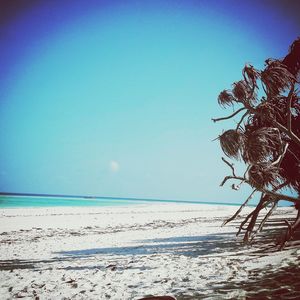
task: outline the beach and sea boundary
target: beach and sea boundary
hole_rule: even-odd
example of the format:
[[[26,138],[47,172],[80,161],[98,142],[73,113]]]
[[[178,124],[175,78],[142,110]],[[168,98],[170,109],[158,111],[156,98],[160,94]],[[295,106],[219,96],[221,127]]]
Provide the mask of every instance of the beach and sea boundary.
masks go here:
[[[263,249],[272,246],[279,233],[278,229],[284,226],[282,212],[286,218],[294,218],[295,211],[291,206],[278,209],[253,246],[244,246],[236,236],[238,221],[222,227],[222,222],[236,211],[237,207],[232,205],[183,203],[147,201],[136,202],[129,204],[118,199],[118,205],[92,206],[57,206],[0,208],[1,245],[0,278],[1,283],[0,292],[2,300],[20,297],[35,299],[136,299],[151,295],[169,295],[181,299],[253,299],[270,296],[271,291],[281,295],[282,299],[296,299],[300,294],[300,286],[296,284],[299,250],[291,246],[280,252],[273,250],[267,252]],[[253,208],[247,206],[241,215],[249,213]],[[99,199],[85,199],[90,202]],[[270,229],[274,234],[270,236]]]

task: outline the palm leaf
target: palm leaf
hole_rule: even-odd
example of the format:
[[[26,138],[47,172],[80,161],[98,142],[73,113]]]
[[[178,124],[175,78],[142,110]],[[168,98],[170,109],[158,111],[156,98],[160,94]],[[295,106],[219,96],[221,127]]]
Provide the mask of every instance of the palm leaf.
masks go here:
[[[286,66],[278,60],[270,60],[270,59],[266,61],[267,66],[264,71],[261,72],[261,79],[266,89],[267,94],[276,95],[288,88],[290,87],[295,78],[292,73],[289,72]]]
[[[234,102],[236,102],[236,100],[232,94],[229,90],[224,90],[219,94],[218,99],[218,104],[224,107],[228,106],[233,105]]]
[[[237,130],[227,130],[220,136],[219,137],[221,147],[225,155],[232,158],[239,159],[241,155],[240,154],[242,150],[243,146],[243,133]]]
[[[260,72],[253,67],[252,65],[248,64],[246,64],[242,72],[246,83],[250,85],[252,85],[252,87],[257,87],[257,83],[256,85],[257,80],[260,76]]]
[[[243,159],[246,163],[254,164],[269,161],[273,161],[275,157],[277,157],[281,151],[283,146],[281,138],[279,131],[273,128],[269,127],[263,127],[253,131],[249,130],[245,132],[243,153],[242,155]]]
[[[233,86],[232,92],[234,96],[239,102],[246,103],[250,105],[252,105],[256,103],[256,95],[254,92],[254,88],[249,85],[245,80],[241,80],[239,81],[234,83]]]
[[[282,180],[282,178],[279,173],[280,169],[277,167],[267,163],[262,163],[260,164],[252,165],[249,170],[248,172],[249,180],[250,185],[255,188],[260,189],[267,187],[269,185],[275,186],[279,184]]]

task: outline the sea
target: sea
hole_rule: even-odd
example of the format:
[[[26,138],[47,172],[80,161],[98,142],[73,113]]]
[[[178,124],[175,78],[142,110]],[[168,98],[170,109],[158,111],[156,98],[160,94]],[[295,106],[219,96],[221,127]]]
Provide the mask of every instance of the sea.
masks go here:
[[[132,205],[143,204],[151,202],[170,203],[181,203],[204,204],[229,205],[233,206],[240,205],[235,203],[205,202],[201,201],[189,201],[171,200],[149,199],[122,198],[104,197],[90,197],[70,196],[66,197],[62,196],[40,196],[18,195],[0,195],[0,208],[11,208],[34,207],[58,207],[65,206],[70,207],[105,206],[127,206]]]

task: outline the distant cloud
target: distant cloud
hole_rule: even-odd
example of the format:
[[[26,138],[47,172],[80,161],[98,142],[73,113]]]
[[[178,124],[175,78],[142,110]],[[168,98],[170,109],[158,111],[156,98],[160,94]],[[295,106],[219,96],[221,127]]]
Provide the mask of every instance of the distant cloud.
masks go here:
[[[109,165],[111,172],[117,173],[115,172],[118,172],[120,170],[120,166],[118,162],[113,160],[111,160]]]

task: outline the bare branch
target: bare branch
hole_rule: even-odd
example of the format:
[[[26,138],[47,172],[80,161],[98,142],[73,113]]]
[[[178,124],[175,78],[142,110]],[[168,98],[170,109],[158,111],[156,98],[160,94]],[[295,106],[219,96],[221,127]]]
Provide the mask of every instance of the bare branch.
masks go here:
[[[276,188],[272,191],[269,190],[265,188],[260,188],[262,189],[256,189],[259,191],[273,197],[274,198],[280,200],[284,200],[289,201],[295,203],[300,203],[300,198],[298,198],[275,192],[279,189],[277,188]],[[235,173],[234,165],[226,160],[223,156],[222,158],[223,162],[224,162],[231,168],[233,176],[225,176],[223,180],[219,186],[223,186],[227,181],[232,179],[236,180],[240,180],[250,185],[251,186],[250,182],[246,178],[245,176],[249,167],[247,169],[244,175],[244,177],[238,176]],[[288,144],[286,144],[285,149],[279,161],[280,162],[286,151],[288,147]]]
[[[284,148],[283,153],[278,157],[276,161],[275,161],[270,165],[276,165],[280,166],[281,163],[286,153],[287,149],[289,145],[287,142]]]
[[[280,250],[285,246],[286,242],[290,240],[292,238],[295,231],[299,226],[300,224],[300,217],[299,210],[295,221],[292,225],[288,220],[284,220],[288,227],[287,230],[285,237],[281,243],[280,247],[279,248]]]
[[[250,200],[251,200],[254,194],[254,193],[258,190],[254,189],[251,194],[250,194],[246,200],[239,208],[234,215],[225,221],[224,222],[222,225],[222,226],[226,226],[225,225],[233,220],[238,217],[243,208],[246,206],[249,201]]]
[[[254,210],[249,223],[247,227],[246,231],[244,235],[243,241],[246,243],[250,241],[251,239],[251,235],[254,227],[256,223],[257,218],[259,214],[259,213],[264,207],[266,196],[263,192],[260,199],[260,200],[258,204]]]
[[[284,126],[278,122],[276,121],[274,121],[274,123],[278,128],[289,136],[294,142],[300,146],[300,138],[294,134],[291,130],[289,130]]]
[[[262,230],[265,223],[269,218],[272,214],[273,212],[277,207],[278,201],[274,201],[273,205],[265,216],[261,223],[259,225],[257,231],[260,232]]]
[[[212,121],[215,122],[223,120],[229,119],[233,117],[243,110],[247,109],[244,107],[243,107],[239,109],[232,114],[226,117],[216,118],[212,118]]]
[[[246,178],[246,176],[248,172],[252,165],[250,164],[249,164],[245,172],[244,173],[243,177]]]
[[[239,227],[238,232],[236,234],[237,237],[240,233],[242,229],[244,229],[243,227],[248,221],[252,216],[254,212],[254,210],[249,214],[248,214],[246,218],[245,218],[243,222],[242,221]]]
[[[275,192],[276,191],[271,191],[265,188],[260,188],[262,189],[256,189],[259,191],[275,198],[276,199],[280,200],[284,200],[295,203],[300,203],[300,198],[298,198],[283,194]],[[226,176],[221,183],[220,186],[222,186],[229,180],[233,179],[237,180],[241,180],[250,185],[251,186],[250,182],[246,179],[244,177],[236,176]]]
[[[273,189],[273,192],[277,191],[281,189],[287,185],[288,185],[288,182],[286,181],[277,186]]]
[[[269,195],[270,196],[272,196],[278,199],[279,200],[284,200],[289,201],[295,203],[300,203],[300,198],[297,198],[290,196],[282,194],[267,190],[268,189],[262,189],[261,191]]]
[[[226,182],[228,180],[233,179],[240,180],[244,180],[244,178],[243,177],[233,176],[226,176],[221,183],[220,186],[223,186]]]
[[[222,158],[223,163],[224,162],[231,168],[233,176],[237,176],[235,174],[234,164],[229,162],[223,157]]]
[[[284,221],[288,227],[288,231],[290,232],[292,228],[292,226],[288,220],[284,219]]]
[[[292,87],[289,93],[287,99],[288,99],[288,103],[287,114],[288,112],[287,127],[288,131],[292,132],[291,123],[291,110],[292,102],[292,98],[294,91],[295,87],[295,83],[293,83]]]
[[[238,123],[236,127],[236,130],[238,130],[238,129],[243,121],[243,120],[249,113],[248,109],[243,115]]]
[[[280,250],[282,250],[286,243],[290,238],[292,234],[292,226],[289,221],[285,219],[284,221],[286,224],[288,228],[287,229],[286,234],[279,247]]]

